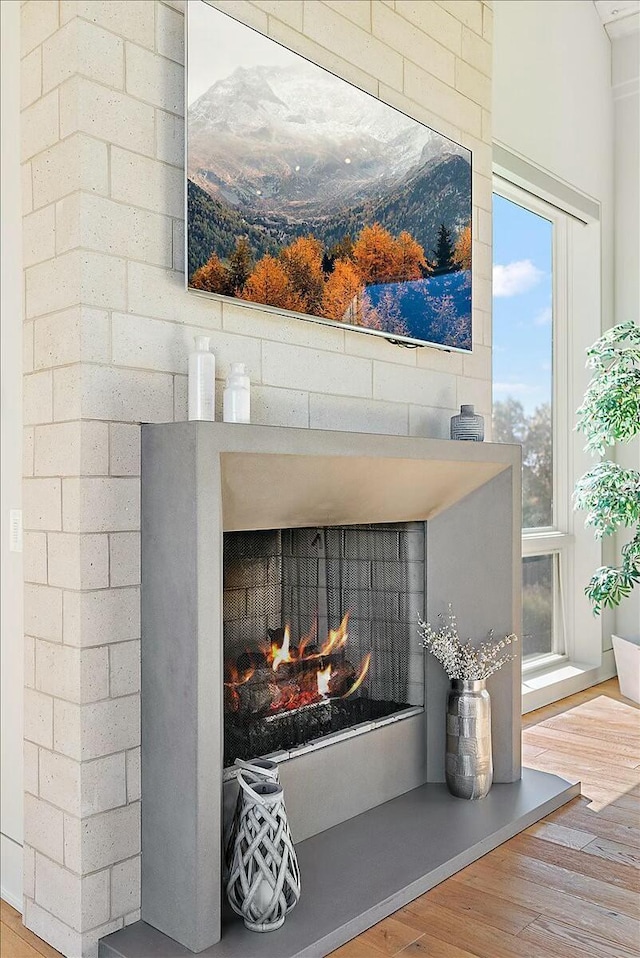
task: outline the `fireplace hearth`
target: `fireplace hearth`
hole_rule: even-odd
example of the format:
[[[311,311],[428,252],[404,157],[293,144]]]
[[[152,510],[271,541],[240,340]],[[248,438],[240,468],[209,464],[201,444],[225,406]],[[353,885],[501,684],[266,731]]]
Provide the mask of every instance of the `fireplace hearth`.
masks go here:
[[[143,426],[142,442],[142,921],[102,940],[100,958],[169,958],[204,950],[212,958],[319,958],[574,796],[577,788],[553,776],[522,770],[520,756],[521,663],[516,659],[491,679],[494,788],[483,802],[466,803],[449,795],[444,784],[446,676],[438,663],[422,654],[415,629],[418,613],[431,620],[453,603],[460,631],[479,640],[490,630],[520,633],[520,449],[512,446],[193,422]],[[281,929],[268,935],[252,935],[225,912],[222,879],[225,834],[238,796],[231,763],[240,757],[275,756],[302,873],[302,898]]]

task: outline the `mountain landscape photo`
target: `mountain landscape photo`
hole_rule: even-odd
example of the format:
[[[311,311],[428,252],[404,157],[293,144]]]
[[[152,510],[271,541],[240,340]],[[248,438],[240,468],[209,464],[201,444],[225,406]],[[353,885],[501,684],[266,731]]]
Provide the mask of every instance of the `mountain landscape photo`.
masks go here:
[[[187,173],[188,278],[192,288],[377,331],[395,337],[470,350],[471,344],[471,155],[466,149],[202,2],[192,5],[189,26],[189,85]],[[226,53],[218,60],[207,54],[207,32]]]

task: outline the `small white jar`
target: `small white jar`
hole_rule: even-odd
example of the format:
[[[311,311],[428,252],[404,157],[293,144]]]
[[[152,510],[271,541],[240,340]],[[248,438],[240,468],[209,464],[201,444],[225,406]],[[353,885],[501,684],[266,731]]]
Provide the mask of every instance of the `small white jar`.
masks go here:
[[[223,418],[224,422],[245,423],[250,423],[250,380],[246,372],[244,363],[232,363],[223,396]]]

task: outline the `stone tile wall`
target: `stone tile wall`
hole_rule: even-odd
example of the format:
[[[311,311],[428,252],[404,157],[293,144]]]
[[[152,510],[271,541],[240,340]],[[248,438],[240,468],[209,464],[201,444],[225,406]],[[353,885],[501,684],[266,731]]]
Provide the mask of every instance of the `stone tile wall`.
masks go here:
[[[187,354],[194,333],[210,334],[220,381],[233,360],[245,361],[253,380],[253,421],[269,424],[446,437],[449,419],[461,402],[472,402],[488,416],[491,398],[491,3],[478,0],[219,0],[214,4],[473,150],[474,353],[468,357],[427,348],[407,350],[366,335],[301,322],[185,294],[183,271],[183,2],[176,0],[28,0],[22,4],[22,139],[25,293],[24,335],[25,719],[25,923],[67,956],[95,956],[97,938],[138,918],[140,905],[139,602],[139,422],[185,419]]]

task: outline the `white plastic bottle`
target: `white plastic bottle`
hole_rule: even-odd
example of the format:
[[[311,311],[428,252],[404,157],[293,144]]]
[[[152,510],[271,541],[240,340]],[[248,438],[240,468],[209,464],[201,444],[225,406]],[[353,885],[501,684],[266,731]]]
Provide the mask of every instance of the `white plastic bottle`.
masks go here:
[[[244,423],[250,423],[250,380],[246,372],[244,363],[232,363],[223,397],[223,418],[225,422]]]
[[[215,357],[209,350],[210,338],[205,336],[196,336],[195,341],[195,350],[189,354],[188,365],[188,420],[215,421]]]

